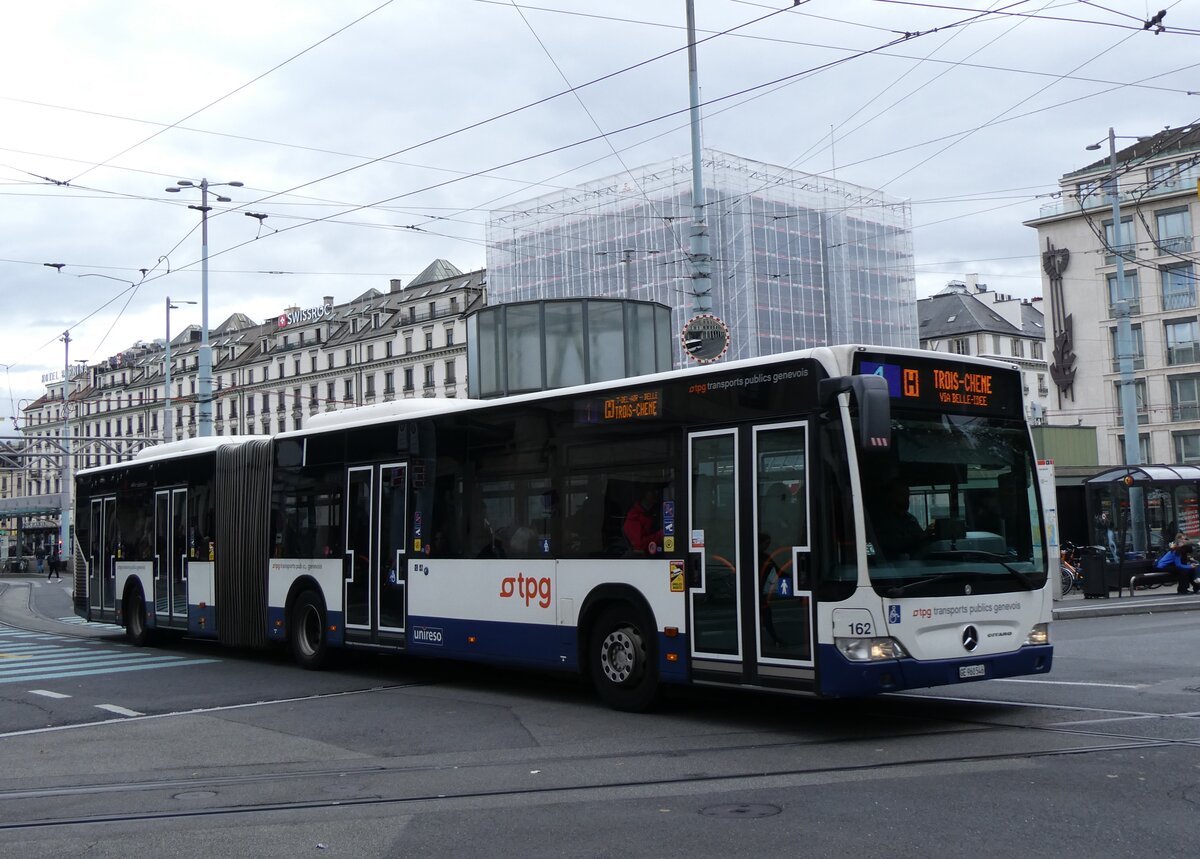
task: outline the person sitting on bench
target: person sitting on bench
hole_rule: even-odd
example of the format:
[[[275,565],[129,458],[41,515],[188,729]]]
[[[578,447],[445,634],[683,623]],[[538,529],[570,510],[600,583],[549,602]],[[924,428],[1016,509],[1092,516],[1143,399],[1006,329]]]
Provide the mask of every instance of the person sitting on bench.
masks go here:
[[[1178,593],[1183,594],[1187,593],[1190,586],[1194,593],[1200,593],[1200,578],[1197,578],[1197,566],[1191,559],[1191,544],[1177,541],[1175,545],[1161,556],[1155,564],[1154,570],[1165,572],[1175,572],[1178,576]]]

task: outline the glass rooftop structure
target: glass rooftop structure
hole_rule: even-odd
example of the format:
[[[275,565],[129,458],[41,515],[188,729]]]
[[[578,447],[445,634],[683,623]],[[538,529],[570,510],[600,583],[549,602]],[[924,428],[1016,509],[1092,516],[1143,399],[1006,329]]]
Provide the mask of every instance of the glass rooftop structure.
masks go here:
[[[835,343],[919,347],[909,202],[855,185],[705,149],[702,159],[712,262],[712,311],[728,324],[732,338],[724,359],[747,358]],[[694,312],[689,237],[692,228],[691,159],[683,156],[492,211],[489,215],[487,264],[489,304],[559,298],[610,297],[659,302],[672,308],[672,330],[677,334]],[[677,336],[673,345],[676,366],[683,364],[682,345]]]

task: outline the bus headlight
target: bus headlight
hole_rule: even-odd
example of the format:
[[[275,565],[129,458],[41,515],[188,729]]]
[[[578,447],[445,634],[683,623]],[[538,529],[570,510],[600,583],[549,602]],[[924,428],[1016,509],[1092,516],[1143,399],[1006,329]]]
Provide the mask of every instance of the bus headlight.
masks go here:
[[[1025,642],[1026,645],[1045,645],[1049,643],[1049,623],[1039,623],[1034,625]]]
[[[856,662],[883,661],[900,658],[908,655],[900,643],[891,637],[872,637],[870,638],[835,638],[835,645],[841,654],[849,660]]]

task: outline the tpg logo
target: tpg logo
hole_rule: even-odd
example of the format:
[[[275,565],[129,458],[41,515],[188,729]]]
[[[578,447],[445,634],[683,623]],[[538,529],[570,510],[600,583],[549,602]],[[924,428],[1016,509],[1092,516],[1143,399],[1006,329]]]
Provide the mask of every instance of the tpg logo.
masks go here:
[[[525,577],[521,572],[515,577],[506,577],[501,581],[500,598],[512,598],[514,594],[523,599],[527,607],[536,599],[540,607],[549,608],[551,601],[551,581],[549,577],[537,579],[533,577]]]

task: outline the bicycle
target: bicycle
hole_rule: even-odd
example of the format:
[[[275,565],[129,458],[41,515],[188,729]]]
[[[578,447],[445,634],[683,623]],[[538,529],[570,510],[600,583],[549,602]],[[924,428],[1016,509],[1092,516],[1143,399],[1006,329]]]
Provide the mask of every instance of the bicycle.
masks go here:
[[[1068,553],[1065,546],[1060,556],[1060,572],[1062,584],[1062,596],[1066,596],[1074,590],[1078,584],[1081,588],[1081,573],[1077,567],[1068,557]]]
[[[1062,595],[1065,596],[1076,589],[1083,589],[1082,557],[1089,552],[1101,551],[1096,547],[1087,547],[1079,546],[1068,541],[1061,544],[1060,551],[1060,571],[1062,582]]]

